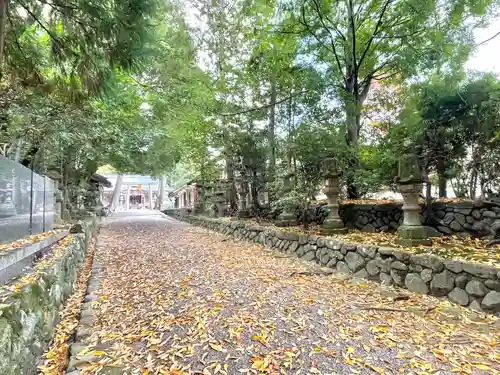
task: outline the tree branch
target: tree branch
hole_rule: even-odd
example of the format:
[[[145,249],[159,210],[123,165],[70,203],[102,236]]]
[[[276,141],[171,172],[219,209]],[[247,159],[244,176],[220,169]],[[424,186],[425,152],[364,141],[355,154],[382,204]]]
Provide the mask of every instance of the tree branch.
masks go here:
[[[349,0],[348,5],[350,8],[348,13],[350,17],[350,25],[352,36],[352,58],[353,68],[352,73],[356,75],[355,76],[353,81],[355,86],[357,85],[358,73],[358,67],[361,66],[357,64],[356,49],[356,33],[355,26],[352,0]]]
[[[221,116],[226,117],[236,116],[237,115],[244,114],[259,110],[268,108],[282,103],[292,99],[294,97],[308,92],[310,90],[303,90],[303,91],[293,94],[283,99],[257,107],[238,112],[233,113],[221,114]]]
[[[392,59],[398,51],[398,50],[402,48],[403,44],[400,44],[398,48],[391,53],[385,60],[384,62],[383,62],[375,68],[369,73],[366,76],[362,83],[363,85],[367,79],[372,80],[370,79],[381,80],[381,76],[391,70],[395,68],[397,65]],[[379,72],[391,62],[392,62],[392,66],[383,73],[377,74],[375,73]],[[391,76],[393,75],[395,74],[391,74]]]
[[[16,34],[14,40],[16,45],[19,50],[19,51],[26,61],[28,61],[28,59],[26,55],[22,49]],[[8,19],[11,26],[14,31],[14,28],[15,30],[14,25],[9,15],[8,18]]]
[[[498,32],[491,37],[475,45],[478,46],[485,44],[490,41],[494,39],[498,36],[500,35],[500,31]]]
[[[60,45],[63,46],[57,37],[53,35],[51,31],[49,30],[48,29],[28,7],[18,0],[17,1],[35,21],[51,38],[53,40]]]
[[[378,81],[384,80],[392,77],[398,74],[399,72],[400,71],[395,71],[392,73],[388,74],[388,72],[383,73],[379,75],[373,76],[372,79]]]
[[[315,5],[315,7],[320,18],[320,20],[323,26],[330,32],[329,28],[325,25],[324,19],[326,19],[331,25],[335,30],[337,34],[342,40],[346,41],[346,37],[342,33],[337,27],[334,22],[332,22],[328,16],[328,15],[322,13],[320,7],[320,6],[317,1],[318,0],[312,0]]]
[[[318,42],[323,47],[329,51],[333,53],[333,52],[316,34],[311,28],[307,22],[306,20],[305,13],[305,9],[304,4],[302,4],[301,9],[301,16],[303,21],[299,21],[301,24],[305,26],[307,30]],[[303,2],[308,1],[306,0]]]
[[[340,76],[340,80],[345,83],[345,79],[342,75],[342,68],[338,54],[337,54],[333,39],[334,38],[330,38],[332,49],[328,48],[324,43],[316,34],[309,25],[306,20],[305,13],[305,8],[304,4],[306,0],[305,0],[301,7],[301,14],[303,19],[303,23],[301,22],[307,29],[311,35],[313,35],[318,42],[329,51],[333,53],[339,70]],[[321,15],[321,12],[317,10],[318,15],[323,26],[328,31],[331,37],[331,32],[327,26],[325,25]]]
[[[377,23],[374,30],[367,43],[367,45],[364,51],[361,56],[358,66],[361,66],[363,61],[367,54],[376,35],[377,35],[382,24],[383,17],[388,7],[392,0],[385,0],[385,2],[380,13]]]
[[[422,32],[426,30],[427,29],[420,29],[411,33],[400,35],[395,36],[387,35],[376,37],[376,39],[402,39],[413,36]]]

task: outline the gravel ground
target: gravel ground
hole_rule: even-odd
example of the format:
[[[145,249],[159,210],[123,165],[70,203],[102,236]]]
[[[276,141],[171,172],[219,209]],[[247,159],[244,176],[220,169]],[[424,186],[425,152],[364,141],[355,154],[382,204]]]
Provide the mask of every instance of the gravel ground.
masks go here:
[[[322,270],[316,266],[257,245],[234,241],[228,237],[153,214],[121,213],[104,221],[99,247],[95,256],[104,267],[98,299],[93,302],[97,317],[92,334],[87,340],[88,349],[97,359],[81,373],[162,374],[494,374],[500,373],[500,320],[470,311],[433,297],[408,294],[404,291],[363,280],[356,280],[340,274],[304,276],[296,273]]]

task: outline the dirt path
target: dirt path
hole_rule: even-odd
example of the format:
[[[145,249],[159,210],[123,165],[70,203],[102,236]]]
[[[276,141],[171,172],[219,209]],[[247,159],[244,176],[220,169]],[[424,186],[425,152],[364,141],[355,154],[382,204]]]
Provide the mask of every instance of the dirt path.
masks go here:
[[[351,374],[500,374],[500,345],[500,320],[477,314],[432,297],[411,295],[409,299],[393,301],[406,292],[365,281],[353,280],[340,275],[323,275],[303,276],[296,273],[318,269],[310,264],[258,246],[232,240],[225,236],[157,216],[129,216],[123,215],[109,219],[101,231],[100,245],[96,252],[96,261],[103,266],[97,300],[92,302],[96,319],[82,355],[91,353],[94,357],[81,373],[104,373],[131,374]]]

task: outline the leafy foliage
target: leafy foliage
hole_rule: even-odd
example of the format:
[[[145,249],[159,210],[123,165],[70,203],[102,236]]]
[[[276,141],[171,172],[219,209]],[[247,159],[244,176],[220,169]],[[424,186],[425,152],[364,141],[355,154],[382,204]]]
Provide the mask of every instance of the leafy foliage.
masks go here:
[[[249,182],[251,202],[260,207],[259,193],[269,191],[272,204],[284,199],[282,177],[290,171],[295,173],[293,198],[299,205],[314,198],[322,183],[322,158],[334,155],[342,172],[342,197],[362,197],[384,188],[393,189],[397,163],[403,152],[417,152],[428,181],[443,187],[450,180],[459,196],[495,195],[499,172],[495,162],[498,152],[498,78],[466,74],[464,64],[474,47],[471,31],[488,23],[498,1],[415,2],[398,0],[284,1],[214,1],[192,0],[187,3],[133,0],[98,3],[91,1],[11,0],[5,14],[5,24],[0,34],[5,36],[0,83],[0,140],[2,153],[40,171],[57,170],[65,186],[82,185],[101,165],[111,165],[119,173],[143,173],[158,177],[168,174],[177,186],[194,179],[209,183],[223,177],[230,181],[231,206],[236,209],[236,180],[243,178]]]

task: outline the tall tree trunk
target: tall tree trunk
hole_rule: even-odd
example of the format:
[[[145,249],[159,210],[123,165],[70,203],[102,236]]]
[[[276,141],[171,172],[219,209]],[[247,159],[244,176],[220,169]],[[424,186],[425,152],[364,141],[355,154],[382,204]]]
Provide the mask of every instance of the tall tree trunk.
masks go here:
[[[350,157],[348,162],[349,166],[349,170],[346,175],[347,193],[349,199],[355,199],[359,198],[359,194],[355,180],[355,173],[360,167],[359,153],[358,136],[358,122],[356,112],[356,101],[355,94],[352,92],[347,100],[346,107],[346,128],[347,134],[346,139],[350,154]]]
[[[485,188],[486,182],[486,180],[481,176],[480,178],[479,176],[480,190],[480,198],[484,200],[486,197],[487,189]],[[477,184],[478,176],[477,178],[476,176],[475,187]],[[492,197],[490,196],[487,198],[491,199]]]
[[[439,198],[446,198],[447,194],[447,178],[445,177],[446,169],[445,161],[443,160],[438,160],[437,164],[438,184],[438,194]]]
[[[111,201],[108,207],[110,211],[115,211],[118,206],[121,193],[122,185],[123,187],[123,180],[124,176],[122,174],[118,174],[114,190],[112,196]]]
[[[65,160],[63,160],[62,173],[63,200],[62,205],[61,216],[63,220],[71,220],[71,212],[70,205],[71,197],[69,184],[70,162],[70,155],[67,151],[66,154]]]
[[[253,205],[255,210],[260,213],[260,209],[261,207],[258,198],[258,184],[259,184],[257,172],[256,170],[252,170],[252,181],[250,189],[251,199]]]
[[[309,201],[307,198],[304,203],[304,207],[303,222],[303,227],[305,231],[309,230],[309,216],[308,212],[309,206]]]
[[[226,98],[225,92],[226,88],[225,72],[226,66],[225,43],[224,32],[226,29],[226,22],[223,6],[216,0],[211,0],[211,6],[208,12],[208,19],[210,26],[214,28],[215,41],[214,50],[217,60],[217,68],[218,78],[216,88],[221,96],[222,108],[224,110]],[[231,208],[236,210],[237,204],[237,197],[234,176],[234,169],[232,160],[232,156],[229,151],[231,145],[230,142],[229,131],[227,124],[226,117],[222,116],[220,119],[223,136],[224,152],[226,177],[230,184],[229,199]]]
[[[274,181],[275,177],[276,160],[275,147],[275,106],[277,93],[276,86],[276,78],[273,76],[271,79],[270,102],[271,106],[269,108],[269,119],[267,136],[268,140],[269,148],[269,166],[268,181],[270,182]]]
[[[360,168],[358,140],[359,134],[358,105],[359,94],[358,77],[356,49],[356,32],[354,10],[352,1],[347,1],[348,19],[348,30],[346,35],[348,48],[346,65],[345,88],[345,103],[346,125],[346,142],[349,148],[350,153],[349,164],[349,170],[346,175],[347,191],[348,197],[351,199],[359,198],[359,193],[355,181],[355,172]]]
[[[16,150],[14,156],[14,161],[18,163],[20,162],[21,158],[21,154],[23,142],[23,139],[21,138],[19,138],[16,143]]]
[[[162,176],[159,180],[159,186],[158,190],[157,199],[155,206],[156,209],[161,211],[164,200],[165,186],[165,177]]]
[[[447,178],[441,174],[438,174],[438,194],[440,198],[446,198],[447,196]]]
[[[225,164],[226,175],[229,185],[229,196],[230,206],[232,210],[236,210],[237,208],[237,195],[234,176],[234,166],[233,161],[231,155],[229,155],[226,151],[225,156]]]
[[[422,168],[423,179],[425,183],[425,208],[428,214],[432,213],[431,212],[432,198],[432,185],[430,181],[429,174],[428,170],[426,168]]]
[[[5,43],[6,27],[8,0],[0,0],[0,82],[3,76],[4,49]]]

